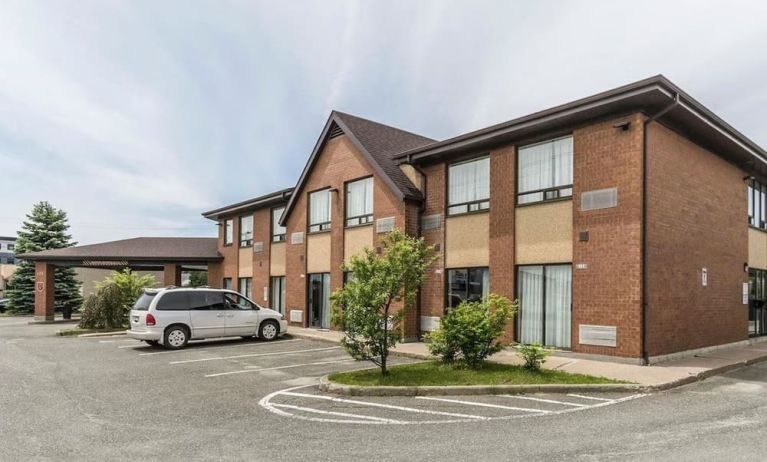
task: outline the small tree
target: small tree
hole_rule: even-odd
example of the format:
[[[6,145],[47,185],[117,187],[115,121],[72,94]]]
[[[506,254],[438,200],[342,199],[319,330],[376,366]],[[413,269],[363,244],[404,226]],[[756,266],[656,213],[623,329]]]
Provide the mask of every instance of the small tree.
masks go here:
[[[68,233],[69,226],[66,212],[55,208],[47,202],[41,202],[34,205],[31,211],[18,234],[15,250],[16,254],[21,254],[70,247],[76,245]],[[16,313],[32,313],[34,309],[35,287],[35,268],[33,262],[20,260],[10,282],[11,288],[8,292],[8,310]],[[55,268],[54,290],[55,298],[55,309],[63,312],[66,317],[81,305],[80,283],[76,278],[76,274],[73,268],[60,268]]]
[[[433,247],[425,244],[424,240],[407,236],[397,229],[388,234],[382,241],[383,250],[381,256],[367,247],[361,255],[353,256],[343,270],[352,272],[353,276],[342,289],[337,290],[331,297],[333,312],[333,323],[343,328],[345,333],[342,344],[351,357],[360,360],[369,360],[380,367],[383,375],[387,374],[387,360],[390,348],[400,341],[400,322],[406,310],[413,304],[427,268],[435,258]],[[403,308],[395,314],[391,313],[391,303],[403,301]]]
[[[121,271],[115,271],[109,276],[102,281],[96,284],[96,288],[100,289],[109,284],[115,284],[120,292],[121,305],[126,314],[130,309],[141,294],[143,290],[148,287],[152,287],[156,285],[156,281],[153,275],[149,274],[143,275],[138,275],[127,268]]]
[[[189,279],[189,287],[201,287],[207,285],[207,271],[191,271]]]
[[[145,275],[141,276],[134,273],[129,269],[121,271],[116,271],[96,285],[96,291],[87,298],[83,304],[80,327],[87,328],[114,328],[123,326],[132,306],[141,294],[144,288],[156,285],[156,281],[152,275]]]
[[[480,302],[472,302],[464,301],[457,307],[448,311],[441,321],[438,329],[429,335],[431,343],[427,346],[433,355],[440,356],[443,362],[451,364],[460,359],[468,367],[474,369],[479,368],[486,358],[502,349],[502,344],[497,340],[503,333],[507,323],[515,314],[518,306],[505,297],[494,294],[490,294],[486,299]]]

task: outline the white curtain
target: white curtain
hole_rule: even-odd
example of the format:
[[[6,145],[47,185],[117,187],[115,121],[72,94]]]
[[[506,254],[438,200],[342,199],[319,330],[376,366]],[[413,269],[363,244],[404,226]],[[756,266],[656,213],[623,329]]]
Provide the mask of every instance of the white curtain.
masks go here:
[[[519,193],[572,184],[573,173],[573,142],[572,137],[568,137],[519,149]]]
[[[556,266],[547,266],[545,276],[545,292],[546,296],[545,303],[545,344],[561,348],[570,348],[571,342],[571,291],[572,271],[570,265],[558,265]]]
[[[573,183],[573,139],[570,137],[557,140],[552,143],[554,168],[553,173],[553,182],[552,186],[558,186],[569,185]]]
[[[526,266],[519,268],[520,306],[520,342],[526,344],[535,342],[543,344],[542,331],[543,305],[543,266]]]
[[[272,234],[275,235],[285,234],[287,229],[279,224],[279,220],[285,208],[281,207],[272,210],[272,230],[273,228]]]
[[[324,328],[330,328],[330,296],[331,292],[330,287],[330,274],[324,274],[322,278],[322,296],[321,303],[322,317],[321,326]]]
[[[331,220],[330,197],[330,190],[324,190],[316,192],[310,194],[310,225],[328,222]]]
[[[482,274],[482,296],[483,300],[486,300],[489,294],[489,269],[484,269],[483,273]]]
[[[248,216],[244,216],[240,218],[240,241],[249,240],[253,240],[253,215]]]
[[[489,199],[490,195],[489,186],[489,179],[490,159],[486,157],[481,159],[454,165],[449,168],[449,204],[457,204],[474,201]]]
[[[373,177],[347,184],[347,217],[354,217],[373,214]]]

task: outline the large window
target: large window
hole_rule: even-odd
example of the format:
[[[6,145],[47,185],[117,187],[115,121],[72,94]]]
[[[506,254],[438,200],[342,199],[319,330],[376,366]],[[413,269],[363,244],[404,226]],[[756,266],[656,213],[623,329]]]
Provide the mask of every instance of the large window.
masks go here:
[[[233,242],[233,219],[228,219],[224,221],[224,245],[231,245]]]
[[[519,266],[518,271],[518,296],[520,305],[519,320],[519,341],[524,344],[537,343],[560,348],[570,348],[571,342],[571,302],[572,282],[571,265],[536,265],[534,266]]]
[[[280,207],[272,209],[272,219],[271,217],[272,225],[272,242],[281,242],[286,240],[286,228],[280,225],[279,221],[286,207]]]
[[[767,186],[755,180],[750,180],[748,186],[748,215],[749,225],[763,229],[767,229]]]
[[[523,204],[557,199],[572,196],[573,172],[573,140],[570,136],[520,148],[518,154],[518,203]]]
[[[489,175],[490,161],[489,157],[482,158],[450,165],[448,173],[448,214],[452,215],[489,209],[490,189],[489,185],[490,181]]]
[[[749,268],[749,335],[754,336],[767,334],[767,271],[758,269]]]
[[[331,197],[329,188],[321,191],[314,192],[309,195],[309,232],[321,231],[330,229],[331,223]]]
[[[279,276],[277,277],[271,277],[270,285],[271,297],[271,308],[285,315],[286,290],[285,289],[285,276]]]
[[[253,239],[253,227],[254,221],[252,215],[248,215],[246,216],[241,216],[239,223],[240,227],[239,231],[240,237],[240,247],[246,247],[252,245]]]
[[[233,287],[232,282],[232,278],[223,278],[223,283],[222,285],[223,289],[230,290],[232,290]]]
[[[346,187],[346,226],[354,226],[369,223],[373,221],[373,178],[369,177],[364,179],[348,183]]]
[[[447,269],[447,307],[452,308],[457,307],[461,302],[466,301],[472,302],[481,300],[487,296],[489,292],[489,272],[488,268],[460,268],[460,269]]]
[[[322,328],[330,328],[330,273],[308,274],[308,300],[310,320],[310,326]]]
[[[246,278],[239,278],[238,285],[238,292],[248,298],[252,300],[252,278],[248,277]]]

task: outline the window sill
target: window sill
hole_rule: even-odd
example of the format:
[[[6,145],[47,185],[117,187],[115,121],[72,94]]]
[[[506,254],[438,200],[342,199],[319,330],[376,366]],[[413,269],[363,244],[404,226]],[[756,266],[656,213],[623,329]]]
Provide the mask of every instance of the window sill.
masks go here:
[[[519,202],[514,206],[518,208],[525,207],[539,205],[560,202],[569,201],[573,201],[573,196],[564,197],[552,199],[538,201],[520,204]]]
[[[749,223],[748,228],[751,229],[764,233],[767,233],[767,229],[760,228],[750,224]]]
[[[314,231],[306,231],[307,236],[308,235],[312,235],[328,233],[332,231],[332,227],[331,229],[320,230]]]
[[[233,245],[233,243],[225,243],[224,242],[223,247],[232,247]]]
[[[375,222],[373,221],[371,221],[371,222],[353,225],[347,225],[346,224],[345,229],[359,228],[369,226],[373,226]]]
[[[457,213],[449,214],[446,215],[446,218],[459,217],[457,216],[473,215],[477,214],[488,213],[490,212],[490,208],[486,208],[488,209],[483,209],[474,211],[470,211]]]

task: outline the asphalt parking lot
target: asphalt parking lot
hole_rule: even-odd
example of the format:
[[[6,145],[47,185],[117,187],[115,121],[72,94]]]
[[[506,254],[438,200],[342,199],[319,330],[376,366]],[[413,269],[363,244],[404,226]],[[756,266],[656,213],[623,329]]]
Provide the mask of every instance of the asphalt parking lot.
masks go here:
[[[343,397],[318,392],[316,378],[331,372],[368,366],[350,359],[338,345],[289,337],[270,343],[237,339],[197,342],[180,351],[165,351],[122,337],[92,339],[57,337],[52,334],[62,326],[31,326],[17,318],[0,319],[0,460],[362,460],[606,460],[673,458],[681,460],[697,460],[724,455],[736,460],[760,455],[767,448],[762,430],[767,422],[767,366],[762,364],[669,392],[648,395],[616,394],[578,394],[408,398]],[[413,361],[396,357],[395,362]]]

